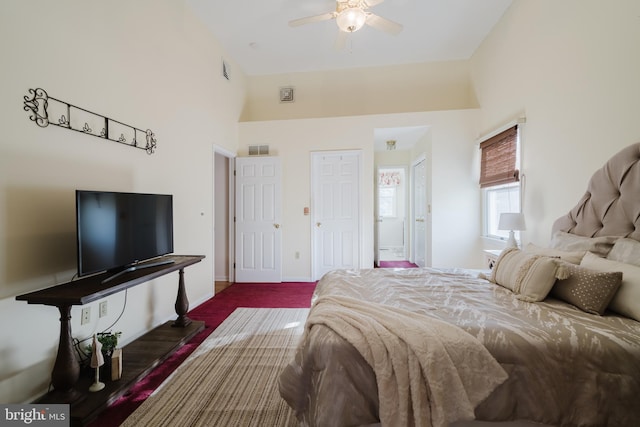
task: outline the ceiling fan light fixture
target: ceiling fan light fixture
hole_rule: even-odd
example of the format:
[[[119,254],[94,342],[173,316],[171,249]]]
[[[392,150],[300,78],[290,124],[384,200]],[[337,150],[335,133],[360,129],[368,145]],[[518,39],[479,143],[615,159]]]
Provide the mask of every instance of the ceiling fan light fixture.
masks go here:
[[[336,18],[336,22],[340,30],[344,32],[354,32],[360,29],[365,24],[366,18],[366,14],[362,8],[358,7],[347,7],[338,14]]]

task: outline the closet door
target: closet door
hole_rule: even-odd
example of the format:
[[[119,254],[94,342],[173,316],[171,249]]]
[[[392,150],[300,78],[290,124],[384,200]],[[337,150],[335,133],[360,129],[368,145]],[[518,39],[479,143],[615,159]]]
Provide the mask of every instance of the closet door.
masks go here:
[[[346,269],[359,268],[360,260],[360,152],[322,152],[312,153],[312,203],[313,275],[315,281],[327,272],[336,269]]]
[[[236,245],[235,260],[235,282],[282,282],[281,250],[282,241],[281,220],[282,216],[281,201],[281,166],[280,159],[276,157],[237,157],[236,162],[236,191],[235,238]]]

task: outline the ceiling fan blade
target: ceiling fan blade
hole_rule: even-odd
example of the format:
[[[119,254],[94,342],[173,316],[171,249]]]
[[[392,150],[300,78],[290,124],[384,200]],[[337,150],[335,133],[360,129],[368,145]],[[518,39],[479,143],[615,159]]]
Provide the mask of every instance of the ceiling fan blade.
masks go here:
[[[366,0],[363,2],[367,5],[366,6],[370,8],[375,6],[385,1],[383,0]]]
[[[344,49],[346,45],[347,39],[349,34],[345,32],[341,31],[338,31],[338,35],[335,41],[334,45],[334,49],[339,51]]]
[[[335,18],[335,12],[330,12],[328,13],[306,17],[293,20],[289,21],[289,26],[294,27],[310,23],[318,22],[333,19]]]
[[[403,27],[402,25],[395,22],[371,13],[369,13],[366,20],[366,24],[376,29],[395,35],[399,34],[402,31]]]

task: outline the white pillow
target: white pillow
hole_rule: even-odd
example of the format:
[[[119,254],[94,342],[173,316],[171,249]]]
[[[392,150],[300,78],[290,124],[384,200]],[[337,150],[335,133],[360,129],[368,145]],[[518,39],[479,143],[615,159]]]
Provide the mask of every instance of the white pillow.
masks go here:
[[[586,250],[574,251],[566,251],[558,249],[550,248],[546,248],[540,247],[530,242],[525,249],[526,252],[534,254],[547,256],[552,257],[558,257],[564,261],[574,264],[579,264],[587,251]]]
[[[623,273],[621,286],[611,301],[608,308],[613,311],[633,319],[640,321],[640,267],[603,258],[591,253],[587,253],[580,264],[583,267],[601,271],[619,271]]]
[[[602,257],[606,257],[609,252],[612,248],[615,242],[620,237],[614,236],[586,237],[560,231],[558,231],[553,234],[550,246],[552,248],[567,251],[588,251],[593,253]]]
[[[640,266],[640,242],[627,238],[620,238],[615,243],[613,247],[607,256],[607,259]]]

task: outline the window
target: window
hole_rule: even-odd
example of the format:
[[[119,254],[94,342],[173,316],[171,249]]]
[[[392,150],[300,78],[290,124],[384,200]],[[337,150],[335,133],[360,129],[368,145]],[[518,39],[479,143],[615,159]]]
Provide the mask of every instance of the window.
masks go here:
[[[481,170],[480,183],[483,193],[483,211],[484,235],[491,238],[508,239],[509,231],[497,229],[501,213],[521,211],[521,205],[519,167],[519,135],[518,126],[516,125],[480,143],[481,155]],[[515,236],[519,241],[519,232],[515,231]]]
[[[396,205],[397,207],[396,196],[396,187],[395,186],[391,187],[379,187],[379,215],[382,217],[397,217],[397,212]]]
[[[520,212],[520,187],[519,183],[488,187],[483,190],[484,194],[484,201],[485,235],[489,237],[507,240],[509,233],[507,230],[498,230],[498,225],[501,213],[512,212]],[[519,241],[519,231],[514,231],[515,237]]]
[[[404,209],[401,207],[405,199],[403,194],[404,188],[404,169],[392,168],[381,168],[378,172],[378,215],[382,218],[396,218],[404,215]]]

